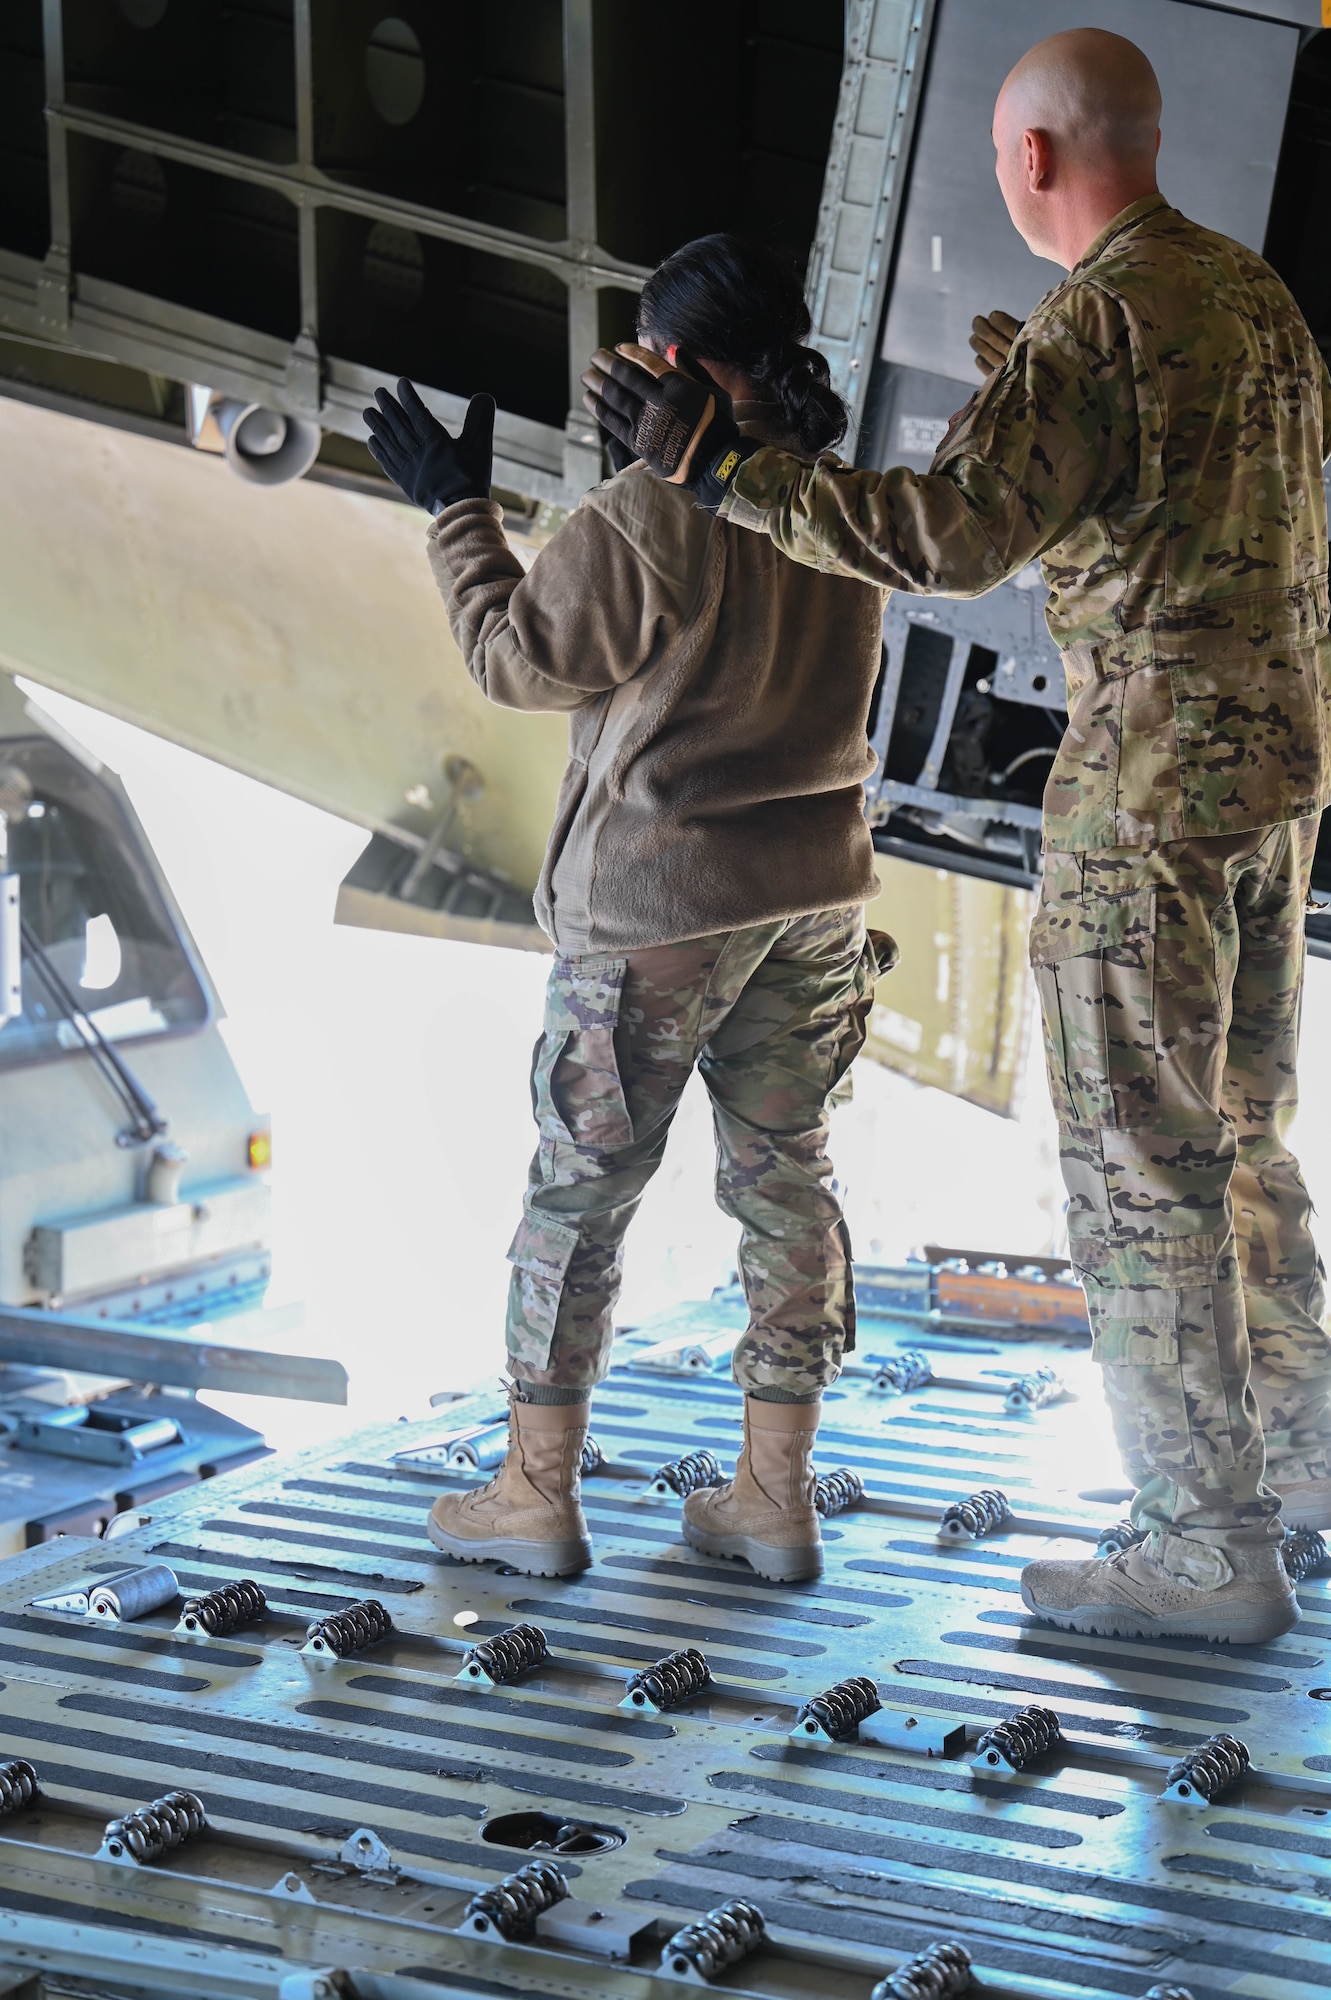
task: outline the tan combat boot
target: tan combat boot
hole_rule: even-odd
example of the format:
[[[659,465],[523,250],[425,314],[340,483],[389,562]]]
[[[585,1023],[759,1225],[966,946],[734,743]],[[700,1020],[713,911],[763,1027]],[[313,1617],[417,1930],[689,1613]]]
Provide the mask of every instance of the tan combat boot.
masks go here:
[[[1218,1580],[1209,1587],[1177,1574],[1178,1554],[1167,1547],[1155,1556],[1159,1538],[1153,1535],[1141,1546],[1109,1558],[1037,1561],[1025,1565],[1020,1590],[1026,1607],[1044,1621],[1071,1631],[1121,1637],[1196,1638],[1245,1644],[1260,1643],[1292,1629],[1301,1615],[1277,1544],[1205,1552]]]
[[[465,1562],[502,1562],[525,1574],[558,1577],[586,1568],[592,1562],[592,1546],[580,1502],[580,1466],[589,1420],[589,1403],[550,1406],[519,1401],[515,1395],[510,1402],[509,1450],[499,1471],[483,1488],[444,1495],[435,1502],[426,1525],[430,1541],[441,1551]]]
[[[711,1556],[744,1559],[761,1576],[776,1581],[800,1581],[820,1575],[823,1565],[819,1518],[813,1503],[815,1476],[811,1456],[820,1413],[820,1403],[776,1403],[745,1396],[743,1405],[745,1438],[733,1480],[723,1486],[689,1494],[683,1506],[683,1535],[692,1548]]]

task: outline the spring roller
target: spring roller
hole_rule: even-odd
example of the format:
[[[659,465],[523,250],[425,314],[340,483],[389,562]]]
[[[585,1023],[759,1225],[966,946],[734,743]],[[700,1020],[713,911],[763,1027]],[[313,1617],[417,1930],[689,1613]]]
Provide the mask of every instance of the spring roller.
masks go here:
[[[447,1453],[447,1463],[450,1470],[467,1474],[494,1472],[503,1464],[507,1455],[509,1440],[508,1419],[492,1424],[478,1427],[454,1439]]]
[[[868,1677],[852,1677],[835,1684],[803,1702],[790,1735],[792,1740],[839,1741],[853,1737],[860,1723],[880,1709],[881,1703],[876,1683]]]
[[[952,2000],[973,1991],[971,1956],[967,1949],[957,1941],[939,1941],[907,1960],[872,1989],[871,2000]]]
[[[222,1585],[207,1594],[186,1599],[176,1630],[177,1635],[188,1637],[216,1637],[225,1636],[265,1614],[267,1607],[266,1593],[255,1581],[248,1578]]]
[[[726,1482],[716,1457],[707,1449],[699,1449],[661,1466],[650,1483],[647,1493],[654,1498],[685,1497],[696,1491],[716,1487]]]
[[[906,1350],[879,1362],[877,1374],[872,1387],[878,1392],[904,1395],[929,1385],[933,1379],[932,1366],[927,1356],[919,1350]]]
[[[307,1640],[301,1651],[303,1655],[325,1658],[340,1658],[380,1641],[394,1630],[390,1613],[377,1599],[367,1598],[314,1621],[307,1627]]]
[[[603,1470],[606,1462],[603,1449],[589,1433],[583,1445],[580,1461],[580,1477],[584,1478],[592,1476]]]
[[[1011,1518],[1011,1507],[1006,1495],[1000,1489],[982,1489],[976,1493],[947,1505],[941,1517],[938,1532],[940,1538],[957,1541],[978,1538],[995,1531]]]
[[[36,1770],[28,1760],[19,1758],[0,1762],[0,1816],[8,1815],[29,1804],[38,1794],[39,1788]]]
[[[568,1882],[562,1870],[553,1861],[537,1861],[527,1865],[474,1895],[466,1906],[462,1929],[475,1935],[513,1940],[529,1933],[538,1915],[568,1897]]]
[[[977,1740],[975,1762],[979,1765],[1019,1772],[1029,1764],[1062,1744],[1061,1724],[1057,1715],[1049,1709],[1034,1704],[1023,1707],[1005,1720],[984,1731]]]
[[[109,1822],[105,1828],[98,1858],[136,1865],[152,1862],[205,1830],[207,1825],[203,1804],[196,1795],[184,1790],[173,1790],[154,1800],[148,1805]]]
[[[1043,1366],[1037,1370],[1012,1381],[1007,1390],[1005,1398],[1005,1410],[1012,1415],[1037,1410],[1059,1399],[1064,1394],[1064,1384],[1054,1368]]]
[[[628,1683],[626,1695],[619,1705],[622,1709],[645,1713],[661,1713],[709,1686],[712,1678],[709,1665],[703,1653],[694,1647],[673,1652],[632,1676]]]
[[[814,1504],[819,1515],[824,1518],[831,1518],[855,1506],[863,1499],[865,1490],[862,1478],[849,1467],[840,1467],[831,1473],[818,1476],[815,1481]]]
[[[1129,1519],[1125,1519],[1102,1531],[1097,1538],[1096,1557],[1111,1557],[1140,1546],[1147,1538],[1147,1531],[1136,1528]]]
[[[1194,1805],[1207,1805],[1246,1774],[1250,1765],[1250,1754],[1246,1745],[1238,1738],[1223,1732],[1214,1735],[1169,1768],[1162,1798]]]
[[[753,1952],[765,1937],[765,1922],[761,1911],[752,1903],[736,1897],[712,1909],[706,1915],[676,1932],[662,1949],[661,1969],[692,1980],[709,1981]]]
[[[1322,1535],[1313,1529],[1287,1532],[1282,1551],[1285,1569],[1292,1582],[1297,1583],[1324,1572],[1331,1563],[1331,1554]]]
[[[523,1623],[504,1630],[466,1652],[457,1680],[468,1684],[492,1687],[510,1683],[531,1669],[549,1660],[549,1646],[544,1632],[536,1625]]]

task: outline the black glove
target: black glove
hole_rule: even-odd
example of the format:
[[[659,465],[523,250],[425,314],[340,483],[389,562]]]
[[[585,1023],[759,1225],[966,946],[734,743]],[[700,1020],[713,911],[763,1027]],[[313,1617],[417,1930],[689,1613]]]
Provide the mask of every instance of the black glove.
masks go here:
[[[436,515],[459,499],[490,497],[495,399],[487,393],[471,397],[459,437],[454,438],[427,409],[411,382],[403,378],[398,384],[397,400],[384,389],[376,390],[376,408],[367,408],[362,414],[372,434],[367,447],[388,476],[409,499]]]
[[[617,437],[666,482],[688,486],[702,507],[715,514],[742,462],[760,447],[743,436],[734,421],[730,399],[715,384],[699,382],[639,345],[622,343],[614,352],[599,348],[581,379],[585,388],[584,405],[603,427]]]

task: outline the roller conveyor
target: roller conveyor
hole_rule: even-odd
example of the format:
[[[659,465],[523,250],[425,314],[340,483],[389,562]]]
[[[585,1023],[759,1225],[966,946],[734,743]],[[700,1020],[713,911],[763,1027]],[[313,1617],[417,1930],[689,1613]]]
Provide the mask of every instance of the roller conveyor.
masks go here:
[[[679,1498],[650,1496],[662,1466],[707,1451],[728,1472],[739,1443],[739,1398],[724,1371],[636,1365],[662,1326],[625,1341],[592,1418],[604,1462],[583,1487],[597,1552],[592,1570],[562,1583],[449,1562],[428,1547],[423,1521],[433,1495],[486,1473],[447,1462],[450,1439],[486,1427],[501,1399],[481,1394],[414,1425],[384,1426],[175,1495],[114,1544],[68,1537],[0,1566],[0,1759],[32,1766],[38,1791],[0,1771],[0,1975],[41,1967],[49,1990],[204,1995],[659,1995],[682,1984],[764,1996],[946,2000],[951,1992],[1093,2000],[1162,1993],[1300,2000],[1331,1992],[1331,1594],[1324,1578],[1301,1582],[1302,1625],[1262,1648],[1127,1642],[1059,1633],[1029,1619],[1017,1594],[1020,1565],[1034,1553],[1084,1554],[1126,1511],[1089,1359],[1073,1335],[1011,1343],[939,1332],[933,1383],[884,1395],[871,1358],[930,1344],[918,1324],[868,1319],[856,1367],[827,1401],[818,1470],[857,1473],[865,1494],[826,1520],[827,1572],[816,1586],[780,1586],[690,1552],[678,1536]],[[33,1603],[160,1562],[174,1569],[182,1596],[139,1619],[101,1625]],[[938,1533],[946,1509],[988,1490],[1006,1498],[1007,1519],[952,1540]],[[1061,1377],[1062,1399],[1009,1413],[1003,1385],[1047,1366]],[[1248,1761],[1207,1749],[1215,1737],[1234,1739]],[[829,1726],[801,1735],[810,1701]],[[1054,1725],[1012,1719],[1036,1708]]]

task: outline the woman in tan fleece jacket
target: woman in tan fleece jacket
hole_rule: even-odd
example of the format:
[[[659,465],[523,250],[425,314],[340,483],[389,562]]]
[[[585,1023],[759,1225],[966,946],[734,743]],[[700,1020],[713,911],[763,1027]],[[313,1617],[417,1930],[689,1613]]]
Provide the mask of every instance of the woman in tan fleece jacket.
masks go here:
[[[825,1150],[830,1095],[861,1046],[880,960],[864,929],[862,906],[878,889],[861,788],[873,765],[866,724],[880,657],[882,593],[872,585],[819,575],[697,508],[688,493],[634,464],[589,493],[525,574],[504,540],[499,507],[489,499],[488,400],[475,399],[460,439],[451,440],[405,384],[400,405],[380,391],[371,447],[398,483],[435,512],[428,552],[467,669],[490,699],[517,709],[568,711],[571,749],[535,906],[556,950],[532,1082],[540,1138],[511,1258],[507,1343],[515,1383],[509,1457],[489,1487],[437,1501],[428,1527],[434,1545],[458,1558],[503,1561],[530,1574],[567,1574],[592,1560],[577,1478],[592,1389],[608,1369],[623,1240],[695,1064],[714,1100],[718,1201],[741,1224],[740,1267],[751,1320],[735,1351],[734,1376],[744,1390],[745,1442],[733,1481],[685,1501],[684,1537],[705,1554],[743,1557],[762,1575],[794,1581],[822,1569],[811,1455],[823,1388],[835,1380],[855,1327],[849,1248]],[[768,250],[721,235],[688,245],[658,268],[641,295],[639,340],[718,384],[749,435],[817,451],[837,442],[847,421],[822,357],[801,344],[811,325],[796,271]]]

